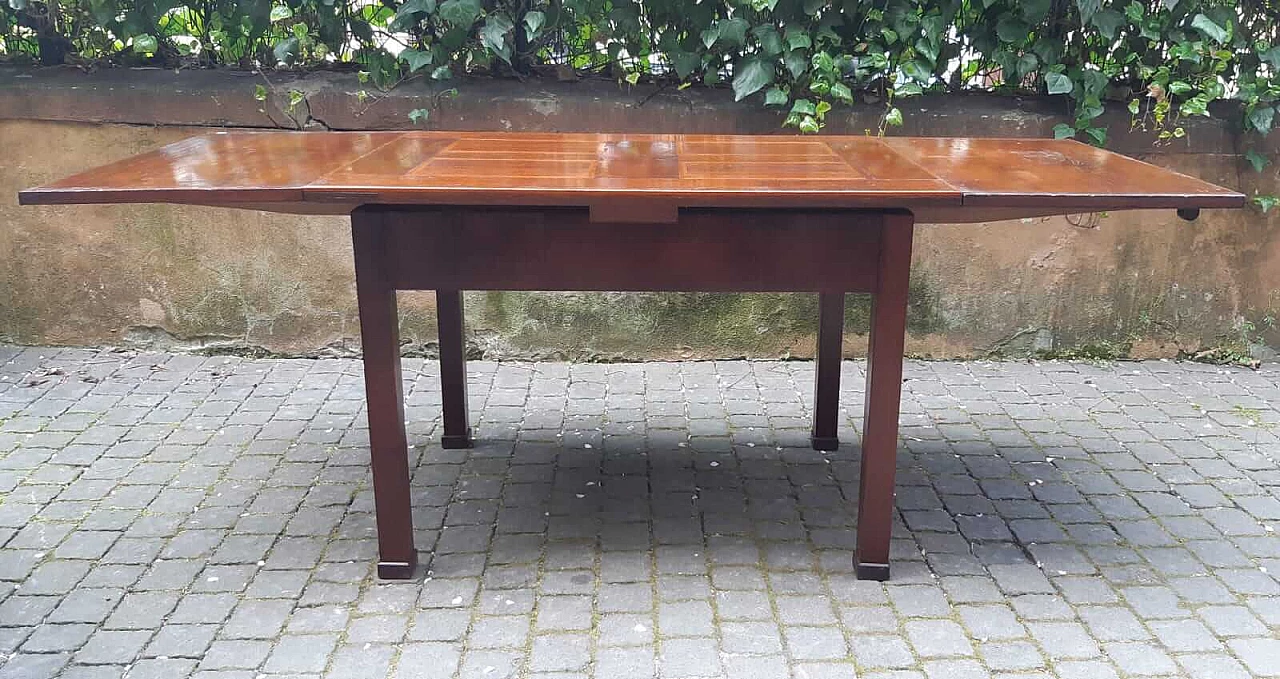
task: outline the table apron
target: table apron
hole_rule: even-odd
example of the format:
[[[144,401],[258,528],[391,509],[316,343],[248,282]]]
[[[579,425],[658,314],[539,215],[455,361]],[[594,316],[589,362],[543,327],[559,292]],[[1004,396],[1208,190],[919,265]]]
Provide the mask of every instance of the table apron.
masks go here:
[[[882,231],[888,212],[866,211],[722,210],[682,210],[676,223],[593,223],[586,208],[545,208],[519,209],[387,206],[363,206],[353,214],[355,229],[382,229],[384,273],[396,289],[491,290],[876,292]]]

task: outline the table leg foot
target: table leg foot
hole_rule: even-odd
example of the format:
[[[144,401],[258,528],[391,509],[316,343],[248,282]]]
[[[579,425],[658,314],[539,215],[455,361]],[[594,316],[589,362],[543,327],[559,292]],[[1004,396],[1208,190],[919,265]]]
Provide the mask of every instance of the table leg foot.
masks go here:
[[[442,396],[442,429],[441,446],[447,449],[472,448],[468,403],[464,329],[464,314],[462,293],[457,290],[436,290],[439,339],[439,355]]]
[[[361,326],[373,488],[379,557],[378,573],[383,578],[411,578],[417,560],[414,539],[408,451],[404,421],[402,376],[400,363],[396,290],[387,273],[391,270],[387,260],[387,226],[384,213],[360,208],[352,217],[358,304]]]
[[[472,448],[474,444],[469,427],[463,434],[444,434],[441,438],[441,446],[445,449],[463,449]]]
[[[895,512],[894,497],[899,421],[913,223],[910,215],[887,215],[882,231],[877,290],[872,299],[871,312],[872,324],[869,338],[865,404],[855,557],[858,579],[883,580],[888,579],[893,521]]]
[[[845,294],[841,292],[822,292],[819,296],[820,315],[817,351],[815,357],[814,409],[811,433],[811,444],[814,450],[833,451],[838,448],[839,402],[839,389],[842,354],[842,336]]]
[[[381,561],[377,564],[377,574],[380,579],[389,580],[406,580],[414,577],[417,567],[417,560],[416,555],[409,562]]]
[[[854,562],[856,575],[857,580],[862,580],[883,582],[889,580],[890,576],[890,566],[886,563],[859,563],[855,554]]]
[[[819,436],[815,435],[811,437],[811,446],[814,450],[825,451],[833,451],[838,450],[839,444],[838,437],[832,436]]]

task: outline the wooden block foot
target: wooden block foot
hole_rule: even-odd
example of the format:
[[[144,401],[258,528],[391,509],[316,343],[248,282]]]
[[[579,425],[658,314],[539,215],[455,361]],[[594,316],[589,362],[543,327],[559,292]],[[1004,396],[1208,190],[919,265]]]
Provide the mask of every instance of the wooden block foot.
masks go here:
[[[444,434],[441,438],[441,447],[447,449],[464,449],[473,447],[473,440],[471,437],[471,430],[468,428],[464,434]]]
[[[811,446],[814,450],[825,451],[834,451],[838,449],[839,445],[838,437],[816,436],[811,436]]]
[[[377,574],[380,579],[389,580],[405,580],[413,578],[415,574],[417,566],[417,559],[416,556],[409,562],[380,561],[377,566]]]
[[[888,564],[876,563],[859,563],[855,555],[854,563],[856,572],[856,579],[861,580],[877,581],[881,582],[889,580],[890,574],[890,567]]]

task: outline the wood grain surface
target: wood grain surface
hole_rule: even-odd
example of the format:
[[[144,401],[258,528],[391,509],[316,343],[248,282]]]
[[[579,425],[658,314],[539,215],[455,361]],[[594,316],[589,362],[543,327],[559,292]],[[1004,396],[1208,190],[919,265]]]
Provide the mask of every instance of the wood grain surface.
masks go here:
[[[903,208],[915,212],[919,221],[960,222],[1101,210],[1230,208],[1244,206],[1244,195],[1180,174],[1071,140],[693,135],[523,134],[446,132],[221,132],[193,138],[20,193],[22,204],[132,203],[155,202],[224,206],[299,213],[344,214],[363,204],[405,204],[586,207],[608,221],[667,221],[681,208]]]

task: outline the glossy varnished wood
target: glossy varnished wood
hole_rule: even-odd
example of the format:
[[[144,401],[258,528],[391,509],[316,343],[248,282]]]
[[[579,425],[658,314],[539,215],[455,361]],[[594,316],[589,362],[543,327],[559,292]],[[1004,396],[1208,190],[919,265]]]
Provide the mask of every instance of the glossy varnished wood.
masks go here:
[[[464,289],[614,291],[875,291],[882,213],[866,211],[684,210],[676,223],[631,223],[611,229],[590,222],[588,211],[580,208],[491,208],[368,207],[386,212],[388,248],[387,272],[398,289]]]
[[[1070,141],[834,137],[443,133],[221,133],[195,138],[19,194],[25,204],[170,202],[314,214],[351,213],[379,547],[379,576],[409,578],[416,569],[396,309],[397,289],[436,291],[442,395],[442,446],[469,447],[463,289],[788,291],[819,292],[820,308],[812,446],[826,451],[838,447],[840,368],[844,296],[850,292],[870,292],[872,303],[855,560],[858,578],[888,578],[898,421],[913,228],[916,222],[967,222],[1099,210],[1173,208],[1186,215],[1203,208],[1242,206],[1244,196],[1183,175]]]
[[[988,214],[1009,218],[1094,210],[1240,207],[1245,196],[1199,180],[1069,140],[679,135],[531,134],[443,132],[357,132],[349,133],[225,132],[190,139],[19,194],[23,204],[158,202],[202,204],[308,213],[344,213],[362,204],[543,205],[587,207],[599,221],[629,221],[641,209],[643,222],[673,221],[677,209],[702,207],[771,208],[902,208],[937,222],[966,222]]]

